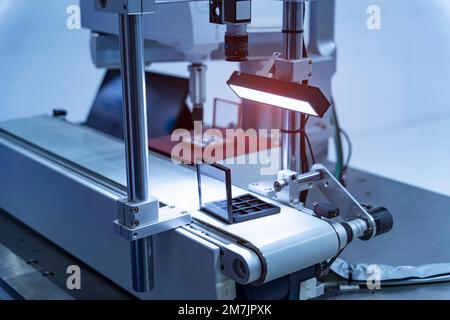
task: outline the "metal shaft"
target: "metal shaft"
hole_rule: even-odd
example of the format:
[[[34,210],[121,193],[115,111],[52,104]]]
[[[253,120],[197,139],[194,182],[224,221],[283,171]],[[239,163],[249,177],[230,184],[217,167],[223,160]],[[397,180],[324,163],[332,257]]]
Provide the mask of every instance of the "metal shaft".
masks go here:
[[[148,174],[148,148],[146,92],[143,50],[142,15],[131,15],[119,14],[119,31],[121,58],[121,68],[123,95],[124,133],[126,156],[128,201],[137,203],[147,201],[149,197]],[[133,289],[138,292],[145,292],[153,289],[153,257],[151,248],[152,244],[151,238],[145,238],[131,242],[131,249]]]
[[[284,59],[289,60],[295,60],[303,58],[303,40],[304,36],[303,31],[304,26],[305,2],[284,1],[283,6],[283,55]]]
[[[206,74],[207,68],[205,64],[199,63],[192,63],[188,68],[190,74],[189,83],[189,91],[190,99],[193,105],[193,121],[203,121],[203,114],[204,104],[206,101]]]
[[[283,6],[283,58],[287,60],[297,60],[303,58],[303,35],[305,2],[284,1]],[[301,172],[300,147],[300,135],[299,131],[300,127],[301,115],[296,112],[284,110],[282,116],[282,131],[281,135],[282,139],[281,147],[282,157],[282,168],[298,172]]]

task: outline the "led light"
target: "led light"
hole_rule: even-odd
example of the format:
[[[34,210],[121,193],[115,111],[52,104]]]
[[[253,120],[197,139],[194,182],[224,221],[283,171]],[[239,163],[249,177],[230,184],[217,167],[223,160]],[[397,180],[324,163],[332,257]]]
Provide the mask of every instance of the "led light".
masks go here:
[[[241,98],[258,102],[271,105],[278,107],[312,115],[317,116],[317,114],[308,102],[297,100],[290,98],[257,90],[234,85],[230,85],[234,92]]]
[[[240,98],[250,100],[280,108],[295,111],[317,117],[322,117],[330,106],[330,103],[318,88],[306,85],[268,78],[260,76],[237,72],[235,72],[227,83],[230,87]]]

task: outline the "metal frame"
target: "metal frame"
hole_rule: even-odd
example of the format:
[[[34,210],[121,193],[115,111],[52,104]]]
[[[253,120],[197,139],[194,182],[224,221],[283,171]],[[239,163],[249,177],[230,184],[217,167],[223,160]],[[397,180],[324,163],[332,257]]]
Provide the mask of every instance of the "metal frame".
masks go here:
[[[148,191],[148,167],[147,133],[145,91],[142,27],[142,18],[141,14],[154,12],[151,6],[157,3],[184,2],[180,1],[122,0],[122,8],[116,7],[100,6],[101,10],[110,10],[119,14],[120,28],[121,66],[123,77],[126,149],[128,192],[127,201],[123,201],[118,196],[124,196],[121,192],[106,190],[89,179],[77,175],[72,172],[63,170],[52,162],[41,158],[29,151],[18,150],[7,141],[1,147],[16,151],[18,159],[28,164],[30,168],[46,171],[43,176],[51,176],[55,179],[54,183],[61,185],[68,182],[79,194],[81,207],[73,208],[64,208],[65,202],[71,198],[62,193],[58,204],[59,208],[75,212],[80,209],[85,215],[93,212],[81,206],[86,205],[92,205],[90,197],[97,196],[95,204],[101,212],[109,212],[112,207],[119,207],[119,231],[136,230],[136,220],[126,216],[124,212],[137,207],[142,215],[140,219],[153,225],[158,223],[154,217],[159,218],[155,199],[150,199]],[[131,241],[131,245],[133,285],[135,291],[144,292],[152,289],[154,285],[152,277],[153,273],[153,262],[152,257],[153,249],[152,239],[144,236],[142,239]],[[38,196],[46,192],[42,190],[32,190],[28,188],[27,194]],[[55,211],[47,209],[45,201],[35,199],[38,204],[43,205],[48,214]],[[77,255],[89,254],[86,246],[82,251],[77,249]],[[142,234],[149,236],[161,231],[149,231]],[[42,225],[33,225],[40,230],[47,229]],[[38,189],[38,179],[31,182]],[[78,221],[78,225],[88,225],[92,220],[86,224],[82,221]],[[30,222],[29,218],[22,215],[22,219]],[[58,235],[53,233],[53,239],[58,240]],[[96,261],[95,257],[89,257],[89,261]],[[16,183],[25,184],[20,178]],[[112,2],[98,0],[107,4]],[[67,242],[61,246],[70,246]],[[117,248],[122,247],[116,242]],[[156,228],[160,230],[165,228]]]
[[[153,243],[152,236],[159,233],[178,227],[188,222],[190,215],[184,210],[182,216],[188,219],[180,219],[173,208],[165,208],[163,216],[159,210],[159,204],[157,198],[150,198],[148,180],[148,147],[147,112],[144,54],[144,42],[142,26],[142,15],[155,12],[155,0],[123,0],[119,1],[103,0],[96,0],[95,5],[96,10],[117,13],[119,18],[119,41],[120,47],[123,101],[125,149],[127,173],[127,188],[128,200],[118,201],[118,219],[114,222],[116,232],[122,236],[130,242],[132,269],[133,289],[138,292],[148,292],[154,288],[154,268]]]
[[[98,179],[88,172],[80,171],[71,162],[61,163],[50,154],[40,154],[38,150],[27,143],[0,132],[0,153],[5,156],[2,159],[2,168],[20,168],[20,170],[0,170],[0,176],[13,182],[0,188],[2,208],[11,213],[18,219],[110,279],[140,298],[147,299],[234,299],[234,282],[229,279],[221,279],[220,264],[237,257],[245,261],[253,256],[250,250],[242,251],[242,247],[230,248],[225,255],[220,255],[220,247],[207,240],[206,235],[202,238],[191,232],[178,228],[154,235],[153,253],[159,258],[154,263],[155,277],[155,289],[147,293],[139,293],[134,290],[131,279],[132,265],[129,260],[133,248],[111,231],[111,222],[116,214],[117,203],[126,193],[105,181],[100,184]],[[15,195],[18,190],[27,195],[26,203]],[[54,188],[43,188],[42,183],[58,186]],[[196,267],[188,265],[196,259]],[[188,260],[192,255],[197,258]],[[183,221],[185,225],[191,219]],[[185,263],[178,263],[180,258]],[[201,284],[197,281],[202,278]],[[230,292],[224,296],[225,291]]]
[[[341,185],[329,170],[323,164],[314,164],[309,172],[303,174],[290,170],[283,170],[279,171],[275,182],[266,181],[254,183],[249,186],[250,190],[264,196],[273,198],[302,210],[305,204],[299,202],[299,195],[302,191],[314,189],[318,189],[335,207],[339,208],[340,216],[346,223],[352,223],[351,227],[354,231],[355,236],[364,240],[369,240],[377,235],[377,230],[376,223],[373,216],[349,193],[345,187]]]

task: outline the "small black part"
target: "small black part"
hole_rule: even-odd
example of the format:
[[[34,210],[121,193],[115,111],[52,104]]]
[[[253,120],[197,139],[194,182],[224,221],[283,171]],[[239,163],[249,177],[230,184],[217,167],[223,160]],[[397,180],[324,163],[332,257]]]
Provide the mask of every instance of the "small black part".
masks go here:
[[[314,214],[320,217],[322,217],[330,219],[339,216],[339,208],[337,208],[328,203],[315,203],[314,206]]]
[[[194,106],[193,110],[192,111],[192,117],[193,121],[203,121],[203,108]]]
[[[223,4],[223,0],[211,0],[210,3],[210,23],[217,24],[224,24],[225,22],[224,14],[223,10],[224,6]]]
[[[225,37],[225,43],[224,41],[226,61],[235,62],[240,62],[248,60],[249,51],[248,46],[249,38],[247,34],[238,35],[226,34]]]
[[[379,207],[372,209],[368,210],[368,213],[374,218],[376,226],[376,236],[389,232],[393,227],[393,217],[389,210],[387,208],[383,207]]]
[[[250,284],[244,285],[236,284],[236,300],[254,300],[258,301],[267,300],[298,300],[299,296],[300,286],[302,282],[315,277],[316,273],[316,266],[312,266],[307,268],[260,285]]]
[[[349,224],[345,222],[341,224],[345,230],[347,235],[347,244],[353,241],[354,237],[353,231]]]
[[[53,117],[58,118],[63,118],[67,116],[67,110],[61,109],[53,109],[52,112]]]
[[[244,16],[242,12],[239,12],[239,8],[238,3],[241,2],[246,2],[250,0],[227,0],[229,1],[225,1],[224,12],[224,19],[226,23],[240,24],[241,23],[248,23],[252,22],[250,17],[243,18],[239,18],[239,17]]]
[[[259,218],[270,215],[279,213],[281,211],[280,207],[274,205],[266,202],[250,194],[245,194],[232,199],[232,211],[228,213],[227,206],[224,207],[224,200],[221,200],[203,204],[202,209],[222,220],[230,224],[242,222]]]

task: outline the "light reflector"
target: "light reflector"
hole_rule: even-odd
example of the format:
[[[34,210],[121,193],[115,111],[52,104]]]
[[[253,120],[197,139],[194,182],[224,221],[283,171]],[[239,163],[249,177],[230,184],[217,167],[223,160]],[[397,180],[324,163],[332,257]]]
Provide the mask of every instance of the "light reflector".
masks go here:
[[[241,98],[269,105],[276,107],[306,114],[317,117],[322,117],[331,105],[319,88],[301,84],[274,79],[250,74],[239,72],[234,72],[230,79],[227,83],[234,92]]]

